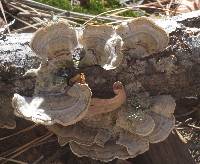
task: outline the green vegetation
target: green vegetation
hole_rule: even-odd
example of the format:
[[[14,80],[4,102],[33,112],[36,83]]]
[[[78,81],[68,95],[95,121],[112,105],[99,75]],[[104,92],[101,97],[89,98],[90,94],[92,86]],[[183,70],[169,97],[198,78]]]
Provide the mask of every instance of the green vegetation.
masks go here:
[[[47,4],[53,6],[63,9],[73,11],[84,13],[97,14],[110,10],[118,8],[122,7],[121,6],[118,0],[103,0],[105,1],[99,0],[90,0],[90,2],[88,6],[84,6],[84,7],[77,5],[71,6],[71,4],[70,0],[34,0],[36,1]],[[141,12],[135,11],[126,11],[125,13],[121,14],[123,16],[136,17],[141,15]]]

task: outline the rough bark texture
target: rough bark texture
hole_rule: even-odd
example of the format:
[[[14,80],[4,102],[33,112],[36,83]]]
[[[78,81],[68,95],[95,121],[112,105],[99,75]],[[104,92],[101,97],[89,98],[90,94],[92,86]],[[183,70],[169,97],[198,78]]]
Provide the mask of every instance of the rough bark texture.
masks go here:
[[[200,28],[200,11],[196,11],[188,14],[184,14],[170,19],[160,20],[156,22],[170,33],[170,43],[164,52],[158,53],[142,59],[134,59],[127,55],[124,58],[124,60],[121,66],[115,70],[107,71],[97,66],[82,68],[78,71],[84,72],[86,76],[86,80],[93,92],[93,96],[107,98],[113,96],[112,85],[117,80],[121,81],[125,86],[128,96],[131,96],[131,91],[137,94],[147,92],[151,95],[170,94],[178,101],[187,96],[191,96],[200,97]],[[15,128],[15,123],[10,101],[14,93],[18,93],[25,96],[31,96],[34,88],[35,79],[30,77],[24,77],[23,75],[25,71],[31,68],[38,68],[40,61],[30,49],[29,44],[32,34],[27,34],[0,35],[0,109],[2,116],[0,114],[0,125],[4,128]],[[184,163],[193,163],[185,148],[175,137],[171,136],[167,140],[160,144],[152,145],[150,151],[133,160],[137,163],[137,159],[143,163],[167,163],[173,164]],[[74,70],[69,70],[69,76],[74,75]],[[130,88],[136,88],[134,89],[130,91]],[[171,159],[176,158],[176,160]]]

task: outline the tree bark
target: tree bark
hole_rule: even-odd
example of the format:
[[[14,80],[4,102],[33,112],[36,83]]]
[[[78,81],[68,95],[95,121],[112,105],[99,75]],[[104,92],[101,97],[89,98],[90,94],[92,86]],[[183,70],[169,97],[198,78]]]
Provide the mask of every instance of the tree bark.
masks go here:
[[[200,11],[196,11],[190,13],[160,20],[156,20],[157,24],[163,27],[170,34],[170,42],[165,51],[150,56],[142,59],[133,60],[126,56],[124,57],[124,61],[120,67],[115,70],[106,71],[97,66],[82,68],[78,71],[84,72],[86,76],[86,80],[93,92],[93,96],[98,97],[109,97],[113,95],[112,88],[113,83],[118,80],[122,82],[128,91],[129,85],[135,86],[135,92],[140,93],[146,92],[150,95],[170,94],[178,101],[186,97],[200,97],[200,15]],[[22,34],[0,35],[0,42],[0,108],[1,113],[0,118],[0,126],[8,128],[14,128],[15,124],[14,117],[12,113],[11,98],[15,92],[25,96],[30,96],[33,94],[35,79],[31,77],[24,77],[23,75],[29,68],[37,68],[41,60],[30,50],[29,43],[33,34],[29,33],[26,34]],[[158,163],[172,164],[193,163],[192,159],[188,154],[185,145],[181,144],[174,136],[170,136],[167,140],[160,144],[152,145],[150,151],[134,159],[134,163],[138,163],[137,160],[143,163]],[[182,110],[177,108],[176,110]]]

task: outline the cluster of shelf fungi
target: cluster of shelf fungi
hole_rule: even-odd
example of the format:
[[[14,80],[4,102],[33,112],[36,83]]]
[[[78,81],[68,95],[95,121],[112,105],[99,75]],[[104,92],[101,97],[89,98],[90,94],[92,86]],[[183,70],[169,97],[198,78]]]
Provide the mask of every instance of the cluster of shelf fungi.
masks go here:
[[[92,91],[86,81],[83,73],[77,74],[68,81],[64,75],[57,73],[61,70],[66,70],[74,66],[76,62],[78,68],[99,65],[106,70],[117,69],[123,62],[123,57],[126,52],[135,57],[142,58],[146,57],[154,53],[164,50],[168,44],[168,34],[151,20],[145,17],[141,17],[130,21],[125,24],[121,24],[117,26],[105,25],[87,25],[83,28],[76,29],[64,22],[52,22],[45,27],[38,30],[35,34],[31,42],[31,49],[40,57],[42,61],[38,69],[31,69],[26,72],[26,75],[36,76],[36,83],[33,97],[24,97],[16,93],[12,100],[15,115],[45,126],[51,131],[57,135],[59,144],[62,146],[69,143],[72,152],[78,156],[86,156],[98,160],[107,162],[116,158],[123,159],[132,158],[148,150],[150,143],[155,143],[160,142],[166,139],[172,130],[175,124],[175,119],[173,115],[176,104],[174,99],[170,95],[150,96],[143,97],[144,101],[135,105],[136,99],[132,92],[128,91],[121,81],[116,81],[113,85],[113,91],[115,96],[107,99],[92,97]],[[143,109],[140,109],[142,105]]]
[[[170,95],[166,88],[159,94],[152,94],[151,89],[143,89],[147,87],[145,81],[141,83],[141,79],[134,78],[148,71],[140,68],[145,67],[145,60],[149,60],[152,65],[156,67],[156,71],[164,73],[169,78],[175,73],[179,74],[178,64],[185,68],[188,63],[181,59],[178,52],[169,56],[168,55],[161,57],[156,63],[152,60],[156,56],[168,46],[169,40],[169,36],[166,29],[161,28],[149,18],[141,17],[116,26],[106,25],[87,25],[82,28],[74,28],[64,21],[50,22],[47,26],[40,29],[35,33],[30,44],[32,50],[41,62],[39,67],[35,69],[28,69],[23,77],[32,77],[36,79],[33,96],[23,96],[23,94],[15,93],[12,100],[8,99],[12,104],[14,110],[1,110],[1,121],[6,115],[6,120],[1,122],[1,127],[10,128],[15,128],[14,115],[27,119],[37,124],[41,124],[56,135],[58,139],[58,143],[62,146],[69,144],[70,148],[74,154],[80,157],[85,156],[98,160],[105,161],[110,161],[116,158],[123,159],[133,158],[149,150],[149,145],[163,141],[168,137],[175,125],[175,119],[173,115],[176,105],[176,99],[180,98],[180,94],[178,89]],[[188,95],[188,90],[183,90],[183,94]],[[2,100],[7,101],[3,95]],[[195,40],[189,41],[188,42],[195,42]],[[101,75],[97,73],[103,72]],[[151,83],[149,85],[155,87]],[[170,28],[168,32],[171,33]]]

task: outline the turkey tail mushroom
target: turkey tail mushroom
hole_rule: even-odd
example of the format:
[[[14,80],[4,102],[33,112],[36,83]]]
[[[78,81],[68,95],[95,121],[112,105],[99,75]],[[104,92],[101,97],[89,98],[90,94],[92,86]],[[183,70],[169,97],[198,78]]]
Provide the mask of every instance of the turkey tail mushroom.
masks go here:
[[[77,46],[78,42],[76,37],[76,33],[74,28],[70,27],[70,25],[68,23],[61,21],[57,22],[52,22],[47,25],[47,26],[40,29],[36,32],[31,42],[31,47],[33,51],[43,59],[47,59],[58,58],[61,56],[70,59],[68,60],[72,60],[72,56],[70,54],[71,50],[75,48]]]
[[[138,155],[143,153],[149,149],[149,144],[148,140],[145,139],[134,134],[128,133],[127,131],[127,133],[122,131],[119,136],[119,138],[116,143],[119,145],[127,147],[126,148],[128,153],[133,157],[137,156]]]
[[[168,34],[161,28],[154,23],[150,18],[144,17],[140,17],[123,24],[119,25],[116,30],[117,34],[121,36],[124,42],[123,46],[123,50],[128,51],[128,53],[132,54],[139,58],[151,55],[152,53],[156,53],[165,49],[168,44],[169,40]]]
[[[150,110],[156,113],[165,117],[171,117],[173,115],[176,105],[176,103],[172,96],[168,95],[162,95],[154,97],[152,99],[152,104],[153,104]]]
[[[111,135],[111,134],[108,130],[102,129],[93,128],[85,126],[80,123],[78,123],[72,126],[67,126],[67,127],[56,124],[51,126],[47,126],[48,129],[57,135],[59,144],[62,146],[63,146],[72,141],[77,143],[81,145],[90,146],[91,146],[94,144],[96,144],[100,146],[104,146],[105,143],[110,139]]]
[[[99,65],[105,69],[113,69],[120,65],[123,57],[123,50],[137,57],[144,57],[165,49],[168,43],[168,34],[151,20],[149,18],[141,17],[115,27],[107,25],[87,25],[83,31],[73,28],[69,24],[62,22],[53,22],[37,31],[31,43],[31,47],[36,54],[43,59],[39,69],[30,72],[37,72],[36,84],[33,97],[25,97],[15,94],[12,100],[12,105],[14,109],[15,115],[40,124],[46,125],[48,129],[57,135],[59,144],[63,146],[68,143],[73,153],[80,157],[85,156],[98,160],[107,162],[116,158],[123,159],[133,158],[139,154],[143,153],[149,149],[149,142],[154,143],[162,141],[167,138],[174,126],[175,122],[173,115],[175,107],[175,100],[170,96],[164,95],[151,98],[151,105],[149,111],[149,102],[146,109],[141,111],[141,117],[134,117],[135,112],[138,112],[135,107],[124,104],[126,100],[126,93],[123,84],[118,81],[113,84],[114,97],[109,99],[91,98],[92,94],[91,90],[85,82],[85,77],[82,72],[69,80],[71,76],[70,69],[74,60],[78,66],[86,66]],[[66,78],[69,73],[70,77]],[[70,84],[71,88],[66,84]]]
[[[82,60],[80,64],[80,65],[84,65],[88,66],[93,65],[98,65],[102,66],[105,70],[113,69],[120,65],[123,58],[123,53],[122,55],[121,48],[123,43],[121,37],[115,33],[113,26],[107,25],[87,25],[83,31],[83,33],[82,40],[80,41],[83,46],[86,50],[86,54],[84,58]]]
[[[88,128],[90,127],[83,126],[79,123],[76,124],[72,126],[64,126],[58,125],[56,124],[51,126],[47,126],[47,128],[58,136],[58,141],[61,146],[63,146],[68,143],[68,142],[73,141],[79,144],[84,145],[88,145],[88,146],[93,144],[95,139],[95,137],[97,134],[97,129],[93,128]]]
[[[90,89],[87,84],[82,84],[76,83],[65,93],[53,94],[39,95],[32,98],[33,97],[23,97],[18,94],[14,94],[14,96],[12,100],[12,106],[13,106],[15,110],[15,114],[20,117],[30,120],[36,123],[39,123],[45,125],[51,125],[57,123],[62,125],[65,126],[71,125],[81,120],[87,113],[91,98],[91,93]]]
[[[170,118],[164,117],[162,116],[152,112],[151,114],[150,114],[153,119],[155,123],[155,127],[152,133],[151,133],[147,136],[147,140],[148,139],[150,143],[157,143],[165,140],[169,135],[173,129],[175,125],[175,117],[173,116]]]
[[[142,136],[146,136],[150,134],[154,130],[155,124],[154,120],[149,115],[144,113],[141,119],[133,117],[135,116],[130,116],[130,112],[128,112],[132,109],[127,109],[126,107],[122,107],[118,114],[118,118],[116,122],[116,125],[121,128],[128,131],[133,134],[136,134]]]
[[[93,159],[102,161],[107,162],[114,160],[116,158],[123,159],[127,159],[132,157],[133,156],[129,155],[125,147],[120,145],[114,144],[116,143],[110,142],[106,143],[104,147],[101,147],[97,145],[87,146],[80,145],[74,142],[70,142],[69,144],[71,149],[73,153],[79,157],[83,157],[84,156],[89,157]]]
[[[142,153],[143,153],[149,149],[149,145],[148,140],[139,138],[138,136],[126,133],[127,132],[123,132],[116,141],[113,139],[108,140],[103,146],[94,145],[88,146],[90,145],[82,145],[75,142],[70,142],[69,144],[71,149],[73,153],[80,157],[86,156],[96,160],[100,160],[106,162],[110,161],[116,158],[123,159],[133,158],[134,157]]]
[[[115,97],[110,99],[106,99],[92,98],[91,101],[88,112],[86,116],[87,117],[91,117],[95,115],[106,113],[110,112],[117,109],[125,102],[126,98],[126,94],[123,86],[121,82],[118,81],[113,84],[113,90],[116,95]]]
[[[149,115],[152,117],[155,123],[155,127],[152,133],[150,133],[147,137],[151,143],[155,143],[160,142],[166,139],[169,135],[173,129],[175,125],[175,118],[173,115],[176,105],[175,100],[169,95],[161,95],[152,98],[152,106],[150,109]]]

